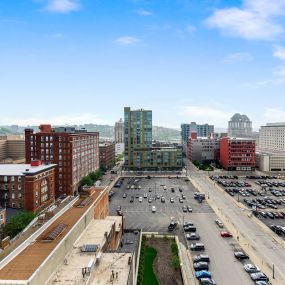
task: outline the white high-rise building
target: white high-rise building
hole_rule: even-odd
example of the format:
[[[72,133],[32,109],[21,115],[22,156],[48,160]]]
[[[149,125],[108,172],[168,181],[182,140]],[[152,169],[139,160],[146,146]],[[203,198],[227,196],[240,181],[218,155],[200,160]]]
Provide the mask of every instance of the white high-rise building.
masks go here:
[[[250,138],[253,136],[252,127],[252,123],[249,118],[245,115],[242,115],[238,113],[236,113],[231,119],[228,123],[228,135],[229,137],[240,138]]]
[[[269,123],[265,126],[261,126],[259,133],[259,143],[257,151],[257,164],[258,168],[262,171],[285,171],[285,123]]]
[[[115,153],[116,155],[121,154],[124,152],[124,123],[122,119],[119,120],[119,121],[115,123],[114,134],[115,132]]]
[[[269,123],[265,125],[267,126],[261,126],[259,133],[259,148],[261,149],[273,151],[279,151],[284,152],[285,150],[285,123]]]

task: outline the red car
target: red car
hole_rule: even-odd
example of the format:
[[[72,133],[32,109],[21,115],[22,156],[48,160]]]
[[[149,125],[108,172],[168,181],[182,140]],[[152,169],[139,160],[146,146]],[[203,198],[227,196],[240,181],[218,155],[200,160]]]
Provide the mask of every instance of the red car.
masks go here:
[[[220,232],[221,237],[232,237],[232,234],[231,233],[227,231],[222,231],[224,232]]]

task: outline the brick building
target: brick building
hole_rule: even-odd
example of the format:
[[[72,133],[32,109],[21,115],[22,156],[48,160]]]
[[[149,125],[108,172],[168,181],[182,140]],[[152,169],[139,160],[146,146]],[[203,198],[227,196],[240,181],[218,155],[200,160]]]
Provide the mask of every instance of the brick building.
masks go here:
[[[108,167],[113,160],[115,160],[115,144],[113,143],[103,143],[99,145],[100,161],[100,166],[104,167]]]
[[[220,139],[220,162],[224,169],[228,170],[232,170],[251,171],[255,169],[256,165],[255,143],[255,139],[235,138],[231,138],[225,137]]]
[[[55,192],[57,197],[63,195],[61,194],[73,195],[77,193],[80,180],[91,172],[99,169],[99,133],[95,132],[87,132],[83,130],[78,131],[73,128],[64,128],[66,127],[53,128],[49,125],[43,125],[39,126],[40,132],[36,133],[31,129],[25,129],[25,139],[26,161],[28,163],[38,159],[46,163],[54,163],[57,165],[55,171]]]
[[[23,209],[35,212],[45,208],[47,206],[54,202],[55,196],[55,164],[43,165],[39,161],[35,161],[30,164],[0,164],[0,196],[1,206],[15,208]]]

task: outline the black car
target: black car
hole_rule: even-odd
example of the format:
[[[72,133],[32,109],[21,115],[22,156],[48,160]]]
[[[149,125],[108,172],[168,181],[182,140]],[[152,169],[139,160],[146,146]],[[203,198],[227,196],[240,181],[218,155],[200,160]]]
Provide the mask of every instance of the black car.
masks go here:
[[[190,226],[190,225],[186,227],[184,227],[184,231],[187,232],[196,232],[196,227],[194,226]]]
[[[134,196],[131,196],[130,201],[130,203],[133,203],[134,201]]]
[[[209,268],[208,263],[206,262],[197,262],[196,264],[195,262],[193,266],[195,271],[206,270],[210,269]]]
[[[174,231],[177,226],[177,222],[172,221],[169,225],[168,227],[168,231]]]
[[[241,251],[238,251],[234,253],[235,257],[239,260],[249,259],[249,256],[245,253]]]

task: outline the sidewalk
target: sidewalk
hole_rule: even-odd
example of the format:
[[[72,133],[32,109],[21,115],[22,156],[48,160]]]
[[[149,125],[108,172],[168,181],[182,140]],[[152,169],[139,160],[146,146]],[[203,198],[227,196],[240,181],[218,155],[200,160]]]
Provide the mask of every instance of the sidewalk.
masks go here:
[[[182,259],[181,262],[183,265],[184,270],[188,281],[185,285],[194,285],[198,284],[195,282],[197,282],[193,272],[191,263],[188,255],[189,255],[185,246],[180,242],[181,256]]]

